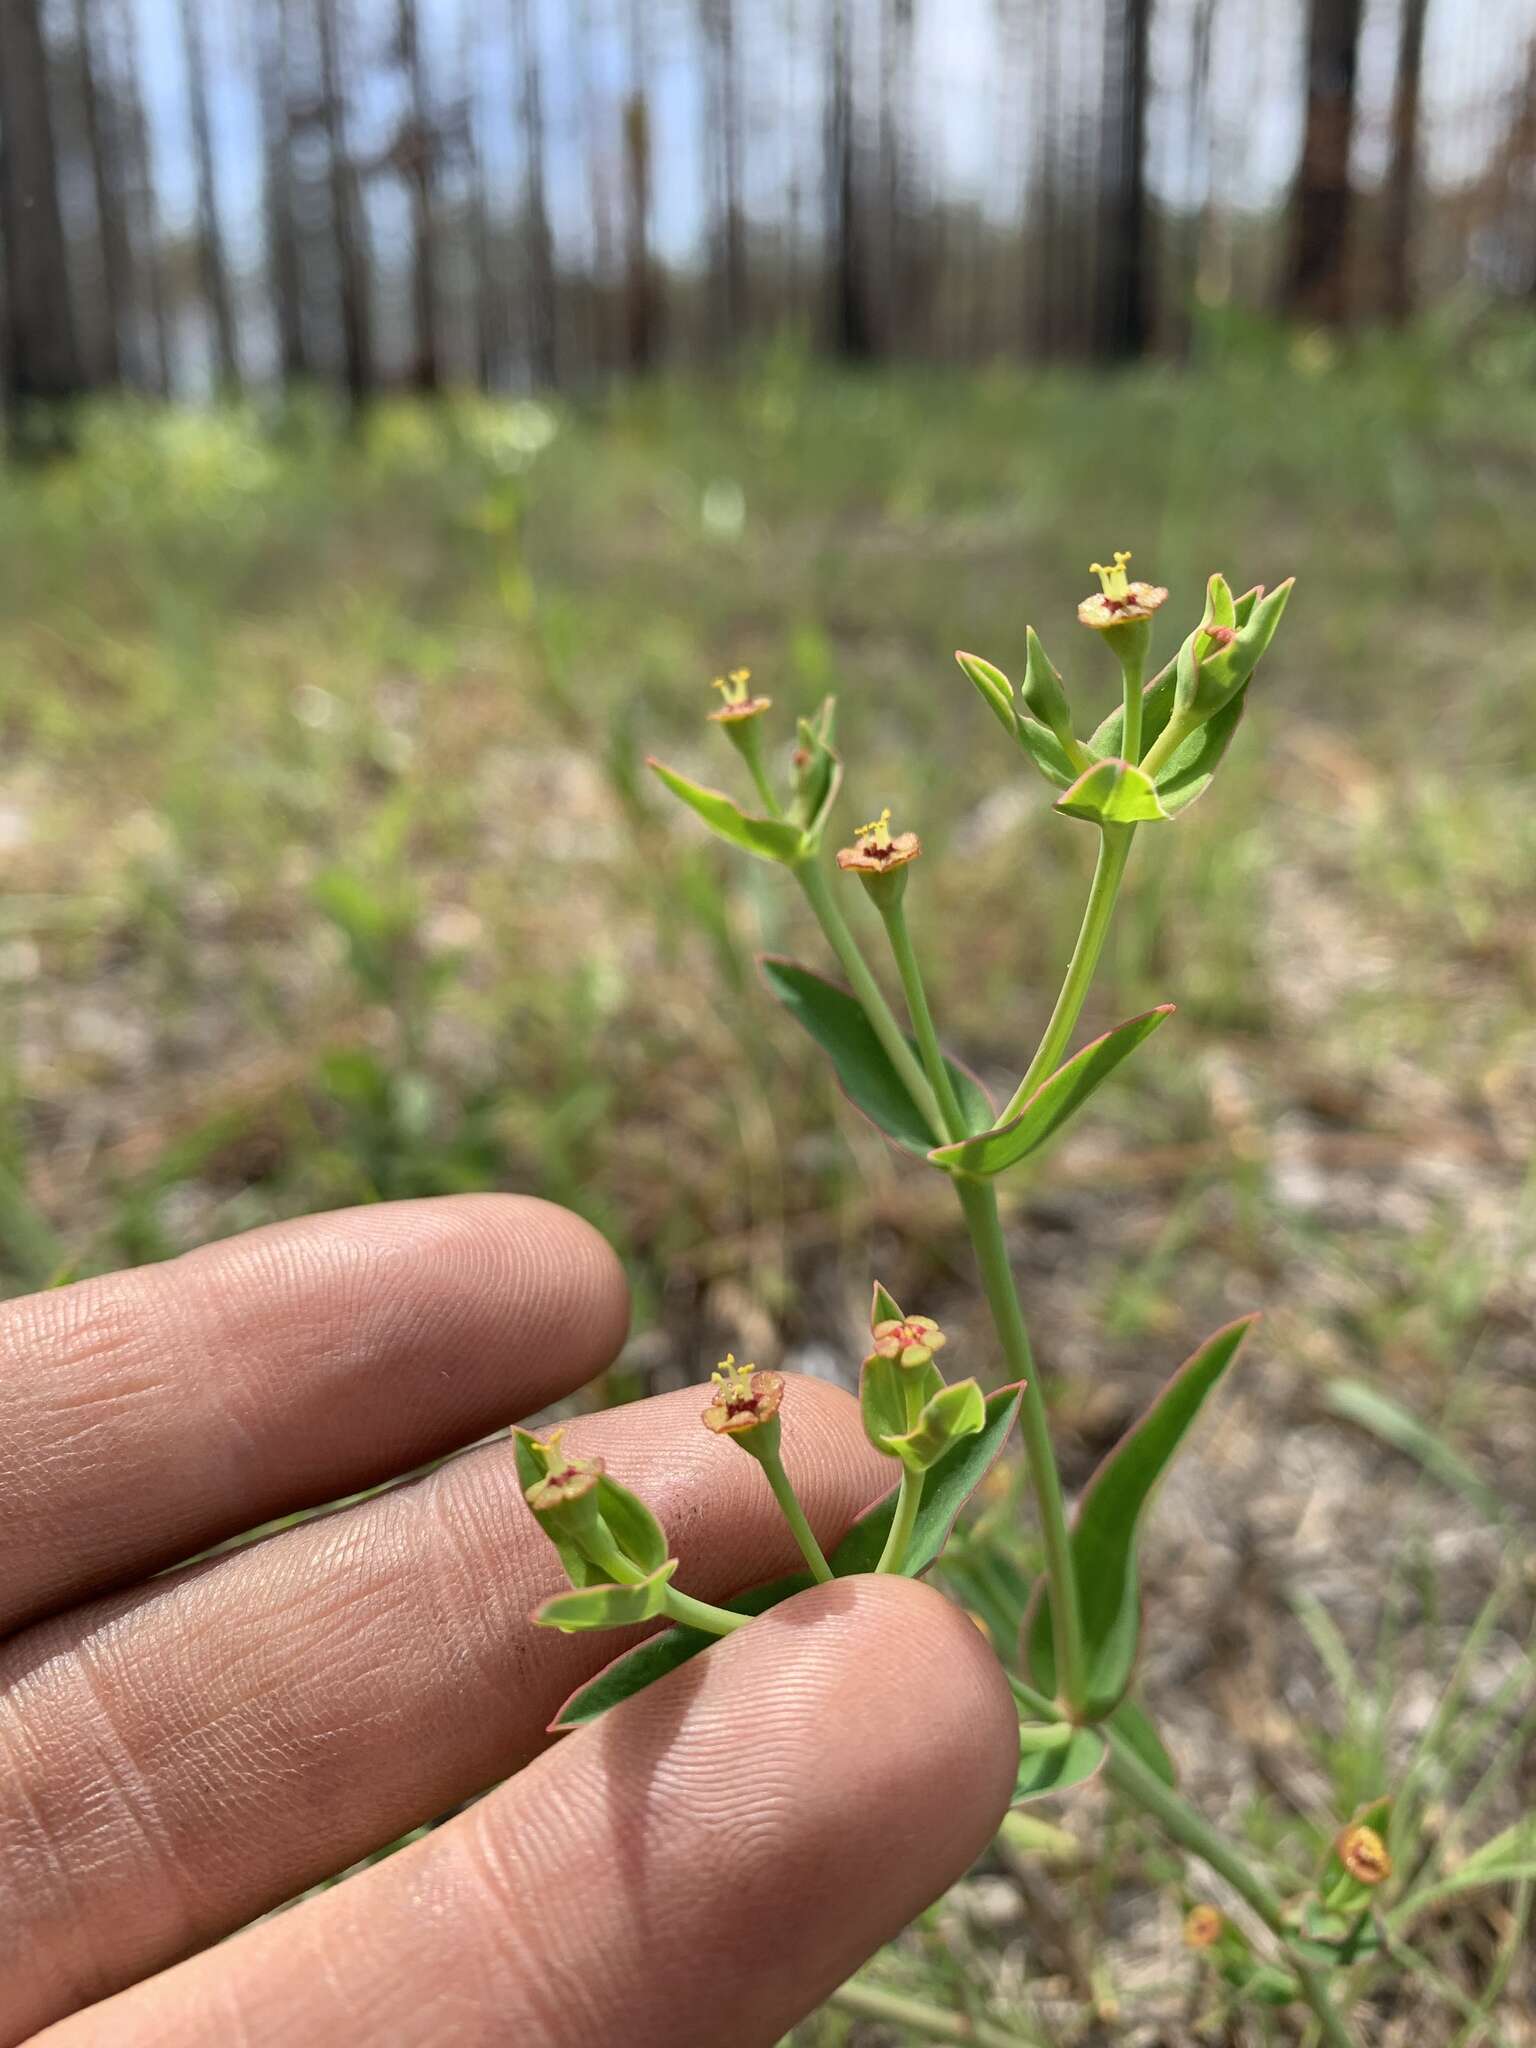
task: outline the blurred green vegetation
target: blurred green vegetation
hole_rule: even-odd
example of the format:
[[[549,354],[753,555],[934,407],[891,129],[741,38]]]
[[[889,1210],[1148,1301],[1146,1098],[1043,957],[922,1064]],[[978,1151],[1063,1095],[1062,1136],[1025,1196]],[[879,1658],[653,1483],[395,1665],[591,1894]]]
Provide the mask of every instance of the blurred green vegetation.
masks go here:
[[[1035,1041],[1079,917],[1093,834],[1056,816],[952,663],[959,643],[1017,673],[1032,620],[1091,724],[1117,691],[1104,650],[1074,623],[1090,560],[1120,545],[1174,594],[1158,646],[1169,654],[1218,566],[1240,587],[1297,573],[1298,592],[1221,780],[1176,828],[1144,831],[1088,1028],[1173,997],[1181,1015],[1015,1198],[1013,1216],[1070,1480],[1079,1481],[1191,1338],[1256,1302],[1272,1310],[1249,1436],[1320,1418],[1378,1439],[1382,1493],[1343,1503],[1357,1545],[1380,1541],[1383,1637],[1346,1647],[1313,1595],[1291,1633],[1329,1678],[1336,1710],[1304,1736],[1312,1805],[1243,1807],[1253,1841],[1299,1867],[1395,1756],[1447,1802],[1466,1771],[1518,1774],[1506,1718],[1454,1763],[1450,1715],[1426,1761],[1391,1718],[1408,1682],[1468,1685],[1454,1645],[1493,1595],[1487,1582],[1446,1584],[1440,1497],[1398,1482],[1416,1457],[1500,1547],[1502,1516],[1531,1508],[1530,1314],[1536,1291],[1529,1162],[1536,1124],[1532,770],[1536,770],[1536,327],[1453,316],[1416,334],[1351,346],[1222,325],[1184,371],[835,375],[785,347],[727,382],[659,383],[587,402],[386,403],[352,434],[317,400],[278,413],[87,410],[73,458],[0,479],[0,850],[0,1246],[9,1290],[175,1250],[285,1213],[458,1188],[522,1187],[577,1206],[616,1240],[637,1283],[639,1337],[608,1394],[700,1376],[723,1348],[801,1364],[854,1343],[872,1269],[926,1309],[972,1292],[948,1202],[851,1118],[754,982],[759,949],[822,953],[777,873],[731,859],[649,785],[646,751],[732,787],[737,764],[704,718],[713,674],[746,663],[782,720],[837,691],[850,823],[889,805],[928,849],[907,900],[952,1047],[1006,1089]],[[953,1561],[954,1585],[982,1616],[1027,1583],[1015,1479],[1007,1474]],[[937,1908],[887,1980],[961,2010],[987,1944]],[[1078,1903],[1091,1922],[1120,1863],[1165,1879],[1156,1848],[1108,1819]],[[1110,2000],[1086,1963],[1074,2010]],[[1005,1867],[1046,1851],[1004,1836]],[[1058,2034],[1020,1993],[1019,2025]]]

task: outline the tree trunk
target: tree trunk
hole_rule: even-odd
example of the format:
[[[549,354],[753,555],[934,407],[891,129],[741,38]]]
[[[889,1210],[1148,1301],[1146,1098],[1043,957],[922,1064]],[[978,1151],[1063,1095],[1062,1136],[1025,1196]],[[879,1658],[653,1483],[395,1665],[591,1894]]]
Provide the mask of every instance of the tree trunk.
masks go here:
[[[1383,205],[1383,309],[1389,321],[1404,323],[1413,311],[1412,243],[1417,192],[1419,124],[1423,51],[1428,0],[1402,0],[1391,134],[1391,149]]]
[[[438,390],[441,380],[436,331],[436,266],[434,184],[438,139],[431,112],[415,0],[399,0],[399,43],[409,85],[410,113],[403,166],[411,194],[412,222],[412,293],[414,348],[411,381],[417,390],[428,393]]]
[[[335,0],[317,0],[317,25],[321,75],[322,117],[327,143],[332,226],[338,268],[345,385],[354,413],[364,405],[372,389],[371,332],[368,271],[356,175],[349,150],[346,94],[341,65]]]
[[[536,385],[552,386],[558,382],[558,323],[553,240],[547,205],[541,63],[529,0],[514,0],[514,24],[522,71],[521,115],[525,164],[524,194],[528,353],[530,373]]]
[[[264,192],[269,271],[278,338],[280,375],[285,386],[304,380],[310,372],[303,317],[302,275],[294,201],[293,122],[286,53],[293,31],[291,0],[271,0],[263,11],[259,77],[264,146]]]
[[[75,22],[82,108],[92,174],[105,301],[100,340],[103,378],[114,385],[122,381],[123,356],[120,326],[130,318],[133,295],[133,264],[125,208],[126,185],[118,142],[116,107],[104,108],[98,82],[102,58],[96,0],[75,0]]]
[[[213,321],[218,383],[224,391],[238,390],[240,377],[227,265],[218,210],[201,19],[202,0],[181,0],[181,15],[197,181],[197,240],[201,285]]]
[[[82,387],[57,182],[57,168],[39,0],[0,0],[0,232],[4,245],[4,373],[7,392],[19,415],[38,403],[72,398]]]
[[[1149,34],[1153,0],[1121,0],[1108,14],[1100,158],[1099,277],[1095,354],[1105,361],[1135,360],[1146,352],[1152,325],[1150,298],[1153,266],[1149,258],[1144,173]]]
[[[835,353],[849,361],[866,361],[874,354],[874,338],[867,297],[854,124],[853,92],[846,0],[833,0],[830,16],[828,116],[828,190],[831,200],[829,266],[831,286],[831,339]]]
[[[1349,166],[1353,130],[1362,0],[1309,0],[1305,133],[1292,199],[1291,241],[1283,295],[1284,309],[1294,317],[1341,325],[1349,313],[1348,259],[1352,205]]]
[[[149,330],[148,381],[161,396],[169,397],[172,385],[172,358],[164,263],[147,126],[138,70],[138,54],[131,0],[115,0],[114,21],[119,52],[118,76],[122,102],[124,153],[129,170],[128,210],[131,222],[131,241],[137,252],[137,266],[145,281]]]

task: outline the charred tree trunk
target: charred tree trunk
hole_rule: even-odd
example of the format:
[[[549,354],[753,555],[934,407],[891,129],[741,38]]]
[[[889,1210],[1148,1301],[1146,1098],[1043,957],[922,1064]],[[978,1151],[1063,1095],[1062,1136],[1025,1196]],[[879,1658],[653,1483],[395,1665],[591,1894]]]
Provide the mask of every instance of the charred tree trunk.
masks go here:
[[[1391,150],[1384,197],[1383,244],[1383,310],[1390,321],[1404,323],[1413,311],[1412,243],[1417,192],[1419,128],[1423,53],[1428,0],[1402,0],[1391,136]]]
[[[0,0],[0,232],[4,245],[4,378],[22,436],[28,432],[25,417],[36,405],[74,397],[82,387],[57,181],[57,168],[40,0]]]
[[[867,361],[874,355],[874,335],[867,295],[854,118],[853,87],[846,0],[832,0],[828,52],[828,155],[827,188],[831,201],[828,255],[831,341],[835,353],[849,361]]]
[[[136,251],[136,267],[144,281],[148,331],[146,354],[148,380],[160,395],[169,396],[172,384],[172,359],[164,257],[161,241],[147,123],[138,73],[138,57],[129,0],[116,0],[114,19],[120,55],[118,69],[122,108],[124,154],[128,169],[128,208],[131,244]]]
[[[415,0],[399,0],[398,32],[401,58],[408,81],[410,111],[401,164],[410,190],[412,218],[412,302],[415,347],[410,379],[416,389],[429,394],[440,387],[441,378],[436,329],[437,297],[434,188],[438,138],[430,106]]]
[[[345,387],[354,412],[363,406],[372,391],[372,363],[368,268],[363,240],[364,232],[355,166],[352,161],[348,136],[347,102],[340,55],[336,0],[317,0],[317,29],[321,77],[322,117],[327,145],[332,228],[338,270]]]
[[[1348,259],[1352,205],[1349,166],[1353,130],[1362,0],[1310,0],[1306,84],[1307,104],[1302,152],[1293,193],[1290,249],[1284,289],[1284,309],[1295,317],[1342,325],[1349,312]]]
[[[552,387],[558,380],[558,327],[553,239],[547,205],[541,65],[529,0],[514,0],[517,46],[522,68],[521,116],[525,165],[524,194],[528,353],[530,372],[535,383]]]
[[[1144,173],[1149,37],[1153,0],[1121,0],[1109,13],[1100,169],[1099,274],[1095,355],[1106,361],[1135,360],[1145,353],[1152,328],[1151,289],[1153,266],[1149,259]]]
[[[229,278],[218,209],[201,18],[201,0],[182,0],[180,8],[197,179],[197,241],[200,282],[213,324],[218,384],[225,390],[238,390],[240,378]]]

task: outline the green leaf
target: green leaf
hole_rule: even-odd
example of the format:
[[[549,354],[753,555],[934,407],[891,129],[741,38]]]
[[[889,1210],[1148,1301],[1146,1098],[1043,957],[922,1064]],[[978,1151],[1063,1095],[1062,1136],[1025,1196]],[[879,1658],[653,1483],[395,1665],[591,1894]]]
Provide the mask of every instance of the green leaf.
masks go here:
[[[926,1401],[916,1423],[906,1433],[887,1438],[881,1448],[890,1448],[910,1471],[926,1473],[960,1440],[980,1432],[986,1420],[984,1400],[978,1384],[973,1378],[942,1387]]]
[[[759,963],[771,993],[828,1054],[846,1097],[895,1143],[918,1156],[926,1157],[932,1145],[932,1132],[876,1036],[858,1000],[837,984],[792,962],[769,955]],[[952,1061],[946,1061],[966,1123],[984,1131],[995,1116],[990,1101],[975,1078]]]
[[[1429,1908],[1460,1892],[1536,1879],[1536,1813],[1528,1814],[1472,1852],[1452,1870],[1413,1893],[1388,1916],[1391,1927],[1399,1928]]]
[[[1029,715],[1055,735],[1065,751],[1072,732],[1072,718],[1061,677],[1047,655],[1032,625],[1026,632],[1027,657],[1026,672],[1021,694]]]
[[[1063,1745],[1039,1749],[1022,1746],[1012,1806],[1017,1806],[1035,1798],[1066,1790],[1091,1778],[1103,1765],[1108,1747],[1103,1736],[1094,1728],[1079,1727],[1071,1729],[1069,1740]]]
[[[1165,1385],[1146,1414],[1111,1451],[1085,1489],[1070,1535],[1080,1596],[1087,1671],[1083,1709],[1096,1718],[1106,1718],[1122,1701],[1133,1675],[1140,1634],[1140,1596],[1135,1544],[1140,1518],[1155,1487],[1206,1400],[1232,1362],[1256,1317],[1248,1316],[1223,1328],[1206,1341]],[[1024,1627],[1026,1659],[1034,1684],[1053,1696],[1057,1687],[1048,1589],[1041,1580]]]
[[[1177,1786],[1177,1769],[1145,1708],[1129,1693],[1108,1717],[1105,1725],[1116,1733],[1144,1765],[1170,1787]]]
[[[1017,713],[1016,734],[1020,745],[1046,780],[1062,790],[1069,789],[1081,772],[1067,754],[1060,740],[1048,728],[1023,711]]]
[[[661,1523],[642,1500],[605,1474],[599,1481],[597,1493],[600,1514],[614,1537],[623,1556],[642,1571],[651,1574],[659,1569],[668,1556],[669,1545]]]
[[[647,762],[662,784],[694,811],[709,828],[726,841],[762,858],[793,866],[808,852],[806,837],[799,826],[787,821],[762,818],[744,813],[729,796],[690,780],[651,757]]]
[[[956,1444],[927,1476],[904,1573],[919,1577],[942,1552],[956,1517],[1000,1453],[1016,1420],[1023,1387],[1013,1384],[987,1396],[984,1429]],[[622,1654],[572,1695],[551,1723],[551,1733],[582,1726],[706,1650],[715,1638],[698,1630],[676,1626],[651,1637]],[[895,1510],[895,1489],[858,1518],[829,1559],[837,1578],[871,1572],[883,1550]],[[724,1603],[730,1611],[758,1616],[813,1584],[808,1573],[797,1573],[774,1581]]]
[[[956,649],[957,662],[1009,737],[1017,737],[1016,717],[1013,705],[1013,687],[1006,674],[978,656]]]
[[[1157,775],[1157,791],[1168,815],[1177,815],[1204,793],[1230,744],[1246,707],[1246,684],[1174,751]]]
[[[1441,1436],[1402,1405],[1365,1382],[1349,1379],[1334,1379],[1324,1388],[1323,1403],[1332,1413],[1362,1428],[1415,1462],[1440,1483],[1463,1496],[1494,1519],[1503,1519],[1504,1508],[1497,1495]]]
[[[1053,807],[1061,813],[1100,825],[1127,824],[1167,819],[1168,814],[1159,799],[1156,788],[1142,770],[1120,759],[1102,759],[1077,778]]]
[[[872,1334],[878,1324],[885,1321],[903,1321],[903,1311],[889,1292],[878,1280],[874,1282],[870,1318],[870,1329]]]
[[[655,1618],[665,1611],[667,1586],[677,1568],[677,1559],[668,1559],[644,1580],[634,1585],[601,1584],[552,1596],[539,1607],[532,1617],[536,1625],[558,1629],[565,1633],[630,1625]]]
[[[870,1444],[885,1455],[898,1457],[897,1442],[910,1430],[909,1400],[917,1413],[944,1387],[943,1377],[934,1363],[920,1368],[905,1368],[893,1360],[872,1354],[862,1366],[859,1389],[862,1424]]]
[[[1015,1118],[981,1135],[932,1150],[928,1156],[937,1165],[975,1175],[993,1176],[1017,1164],[1052,1138],[1120,1064],[1174,1012],[1174,1005],[1163,1005],[1123,1023],[1083,1048],[1040,1085]]]
[[[1238,622],[1233,594],[1224,576],[1218,571],[1208,579],[1206,607],[1201,626],[1208,630],[1211,626],[1236,628]],[[1252,607],[1252,594],[1250,594],[1249,611]]]

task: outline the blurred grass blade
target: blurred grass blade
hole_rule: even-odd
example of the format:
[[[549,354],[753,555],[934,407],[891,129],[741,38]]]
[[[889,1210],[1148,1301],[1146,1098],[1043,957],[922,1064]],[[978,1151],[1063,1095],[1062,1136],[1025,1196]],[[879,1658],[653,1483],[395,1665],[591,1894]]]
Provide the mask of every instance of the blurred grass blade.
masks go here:
[[[1498,1497],[1455,1450],[1435,1430],[1395,1400],[1365,1382],[1352,1379],[1334,1379],[1324,1388],[1324,1406],[1333,1414],[1358,1426],[1420,1465],[1431,1476],[1495,1519],[1503,1519],[1504,1508]]]
[[[1407,1926],[1424,1911],[1450,1897],[1474,1889],[1536,1879],[1536,1813],[1530,1813],[1468,1855],[1456,1868],[1425,1886],[1397,1905],[1389,1918],[1394,1929]]]

